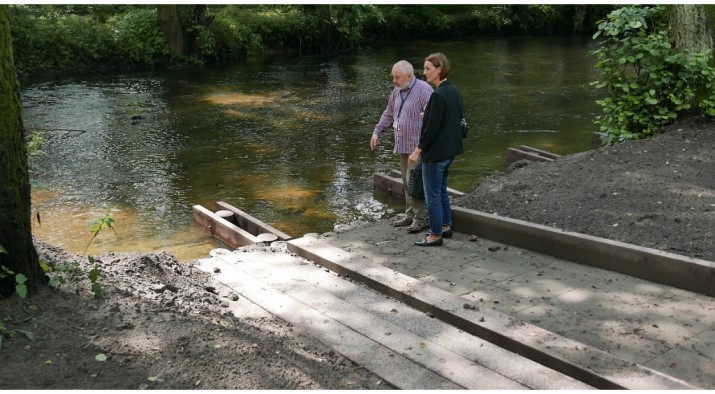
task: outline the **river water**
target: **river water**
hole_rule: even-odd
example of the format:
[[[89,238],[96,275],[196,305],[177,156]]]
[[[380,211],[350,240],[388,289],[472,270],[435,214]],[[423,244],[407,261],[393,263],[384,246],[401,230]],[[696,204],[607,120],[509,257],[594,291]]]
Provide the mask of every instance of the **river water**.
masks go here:
[[[439,42],[419,41],[327,57],[289,57],[254,59],[245,63],[194,70],[179,70],[28,81],[21,90],[25,128],[45,131],[49,145],[33,178],[33,233],[42,240],[75,253],[97,254],[107,251],[169,251],[182,260],[205,257],[212,248],[223,246],[192,222],[192,205],[199,204],[213,211],[216,201],[225,201],[296,237],[306,233],[330,231],[336,224],[391,216],[405,209],[400,201],[372,188],[372,174],[398,168],[390,134],[381,139],[381,146],[374,152],[369,149],[370,135],[386,104],[391,85],[390,68],[397,59],[412,61],[420,77],[424,56],[439,50],[449,56],[453,71],[449,78],[461,91],[472,132],[450,173],[450,188],[469,192],[485,176],[507,167],[506,148],[523,144],[562,154],[589,150],[599,95],[588,86],[597,76],[593,57],[587,54],[596,47],[588,38],[525,38],[521,37]],[[113,208],[114,230],[103,230],[93,241],[89,226]]]

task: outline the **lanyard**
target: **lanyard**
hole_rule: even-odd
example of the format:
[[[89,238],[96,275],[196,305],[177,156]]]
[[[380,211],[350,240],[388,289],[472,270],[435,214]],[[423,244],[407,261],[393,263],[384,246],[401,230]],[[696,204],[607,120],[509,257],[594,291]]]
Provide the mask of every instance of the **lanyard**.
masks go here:
[[[403,97],[401,91],[399,92],[401,100],[401,103],[398,112],[397,118],[399,119],[403,108],[404,104],[411,92],[411,90],[414,85],[416,81],[416,78],[414,78],[410,85],[409,85],[407,90],[407,94]]]

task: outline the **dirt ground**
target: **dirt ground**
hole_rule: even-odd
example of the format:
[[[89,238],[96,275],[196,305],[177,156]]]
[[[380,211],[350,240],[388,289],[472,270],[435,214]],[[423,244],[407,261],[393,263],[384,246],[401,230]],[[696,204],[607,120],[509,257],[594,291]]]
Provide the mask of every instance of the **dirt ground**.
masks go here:
[[[32,342],[20,333],[3,341],[0,351],[0,389],[392,389],[379,378],[316,341],[295,332],[289,324],[273,319],[238,319],[227,308],[241,297],[218,285],[191,264],[180,263],[170,254],[106,254],[98,256],[104,297],[92,298],[84,275],[66,274],[68,281],[62,291],[44,288],[26,303],[39,309],[30,319],[15,296],[0,303],[0,317],[8,329],[31,331],[36,338]],[[715,124],[691,122],[680,124],[652,140],[627,142],[560,158],[552,163],[517,162],[508,171],[485,178],[474,191],[455,201],[455,205],[704,259],[715,261],[715,225]],[[85,271],[89,266],[86,260],[36,240],[39,256],[54,266],[77,261]]]

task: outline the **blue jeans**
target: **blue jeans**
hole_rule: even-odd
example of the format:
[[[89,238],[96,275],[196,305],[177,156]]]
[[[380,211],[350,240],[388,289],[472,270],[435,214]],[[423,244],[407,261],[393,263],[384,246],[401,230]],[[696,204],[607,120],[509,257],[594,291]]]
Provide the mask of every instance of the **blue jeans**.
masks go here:
[[[447,187],[448,170],[453,160],[453,158],[439,162],[422,162],[423,179],[430,231],[430,233],[437,235],[441,235],[443,226],[451,226],[452,221],[451,214],[451,207]]]

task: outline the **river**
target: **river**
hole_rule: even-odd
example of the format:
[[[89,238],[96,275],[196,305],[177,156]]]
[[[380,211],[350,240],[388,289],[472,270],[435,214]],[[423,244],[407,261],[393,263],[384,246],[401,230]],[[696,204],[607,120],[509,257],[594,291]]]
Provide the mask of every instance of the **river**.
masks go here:
[[[440,50],[449,57],[453,71],[449,78],[460,88],[471,129],[464,154],[458,157],[450,172],[450,187],[466,192],[474,188],[482,177],[506,168],[505,149],[523,144],[565,155],[590,149],[594,117],[600,110],[594,101],[600,97],[589,85],[598,75],[590,52],[596,45],[588,37],[556,38],[511,37],[439,42],[415,41],[331,56],[289,57],[266,57],[237,64],[207,67],[200,70],[177,70],[32,80],[22,85],[23,119],[27,130],[44,130],[49,144],[32,177],[33,233],[42,240],[77,254],[88,253],[167,250],[181,260],[205,257],[212,248],[223,246],[192,222],[192,206],[198,204],[214,210],[216,201],[226,201],[293,236],[332,230],[335,224],[393,216],[404,209],[400,201],[372,188],[372,174],[398,168],[389,134],[374,153],[369,147],[370,135],[386,104],[391,85],[390,68],[396,60],[405,59],[413,63],[420,77],[424,56]],[[114,229],[104,229],[93,241],[89,226],[109,210],[113,209]]]

